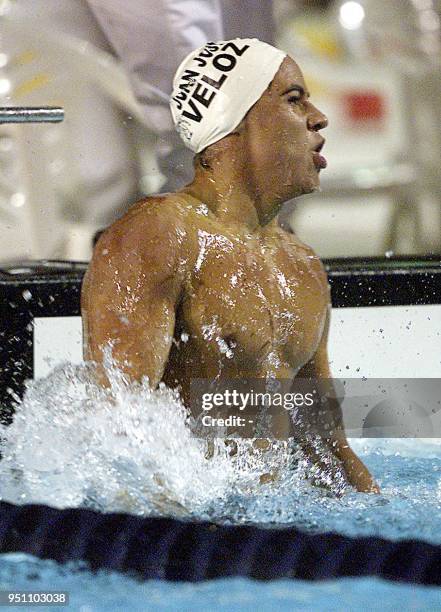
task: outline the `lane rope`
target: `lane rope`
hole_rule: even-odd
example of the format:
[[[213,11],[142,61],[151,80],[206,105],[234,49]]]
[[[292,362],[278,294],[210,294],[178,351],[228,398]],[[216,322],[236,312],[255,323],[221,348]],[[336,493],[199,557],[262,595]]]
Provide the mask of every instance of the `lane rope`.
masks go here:
[[[441,546],[418,540],[389,541],[378,537],[349,537],[335,533],[309,534],[294,528],[272,529],[253,526],[227,526],[204,522],[188,522],[167,518],[144,518],[122,513],[106,514],[87,509],[58,509],[42,505],[16,505],[0,501],[0,553],[21,552],[62,563],[78,561],[86,562],[92,570],[104,569],[135,574],[142,579],[158,579],[193,582],[217,578],[239,576],[263,580],[294,578],[305,580],[319,580],[353,576],[375,576],[390,580],[427,585],[441,585]]]

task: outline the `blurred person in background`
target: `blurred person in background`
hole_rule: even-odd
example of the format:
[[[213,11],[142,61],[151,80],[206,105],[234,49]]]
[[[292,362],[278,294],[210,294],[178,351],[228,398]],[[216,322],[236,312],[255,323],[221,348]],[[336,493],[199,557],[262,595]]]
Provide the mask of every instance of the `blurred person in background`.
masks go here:
[[[159,167],[166,180],[163,191],[173,191],[191,180],[193,175],[191,152],[185,148],[174,130],[168,104],[172,86],[173,76],[177,66],[189,52],[211,40],[231,39],[237,37],[255,37],[269,43],[274,43],[274,24],[271,0],[266,2],[225,0],[129,0],[86,0],[110,45],[128,73],[136,98],[142,106],[146,125],[158,136],[156,151]]]
[[[97,77],[111,78],[107,74],[123,73],[109,54],[111,50],[105,37],[86,3],[82,0],[32,0],[15,0],[15,2],[0,2],[0,19],[2,31],[0,42],[0,106],[63,106],[66,118],[61,124],[0,125],[0,228],[2,235],[0,261],[47,258],[86,259],[90,252],[90,238],[97,229],[110,223],[125,210],[126,202],[138,197],[139,171],[133,160],[133,138],[127,124],[127,111],[122,111],[122,105],[106,91]]]
[[[67,0],[1,2],[2,36],[0,51],[0,76],[2,105],[19,106],[61,105],[65,110],[65,122],[56,126],[5,126],[0,135],[0,141],[11,148],[0,157],[0,177],[4,178],[0,192],[0,215],[4,236],[0,259],[89,259],[92,235],[107,226],[125,211],[129,203],[146,194],[160,190],[170,191],[190,181],[193,175],[191,157],[174,132],[168,105],[174,69],[190,50],[210,40],[242,34],[259,37],[271,43],[273,36],[272,3],[236,2],[229,0],[133,0],[129,1]]]

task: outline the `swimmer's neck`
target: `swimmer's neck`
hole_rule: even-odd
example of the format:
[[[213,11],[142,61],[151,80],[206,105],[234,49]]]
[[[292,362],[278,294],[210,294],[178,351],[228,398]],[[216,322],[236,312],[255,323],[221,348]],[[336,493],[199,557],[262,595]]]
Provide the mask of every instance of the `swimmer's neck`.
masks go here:
[[[259,193],[250,177],[245,163],[238,163],[237,159],[225,157],[207,168],[196,165],[194,181],[179,191],[193,197],[206,205],[209,209],[221,222],[229,223],[242,227],[245,231],[257,232],[276,218],[283,202],[277,201],[271,201],[269,194]]]

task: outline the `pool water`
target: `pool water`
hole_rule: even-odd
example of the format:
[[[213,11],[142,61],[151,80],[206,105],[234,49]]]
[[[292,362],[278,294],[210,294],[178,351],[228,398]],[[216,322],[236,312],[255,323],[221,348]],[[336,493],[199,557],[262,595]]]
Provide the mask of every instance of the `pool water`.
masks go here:
[[[196,584],[155,581],[140,582],[117,573],[92,573],[84,568],[61,566],[52,561],[43,561],[27,555],[15,553],[0,555],[0,589],[7,589],[30,591],[67,591],[70,597],[69,606],[62,607],[54,606],[36,609],[59,610],[73,610],[81,612],[128,612],[165,610],[171,612],[225,611],[244,612],[296,610],[320,612],[329,612],[333,610],[370,611],[396,611],[436,610],[441,608],[441,590],[437,588],[406,585],[370,578],[347,578],[315,583],[296,580],[282,580],[263,582],[240,578],[233,578],[208,581]]]
[[[267,527],[292,525],[311,532],[335,531],[349,535],[378,535],[389,539],[416,538],[441,544],[441,446],[438,440],[353,440],[353,445],[381,486],[381,495],[359,494],[337,480],[337,486],[324,489],[310,483],[307,460],[280,447],[271,453],[251,453],[245,442],[233,460],[221,440],[213,459],[205,457],[206,443],[192,436],[186,426],[186,414],[177,396],[164,387],[152,392],[147,383],[132,385],[110,365],[112,387],[109,393],[94,386],[87,366],[65,365],[45,378],[31,383],[23,401],[18,403],[13,424],[0,430],[2,460],[0,464],[1,499],[15,503],[42,503],[58,507],[88,507],[105,512],[120,511],[145,516],[164,515],[236,524],[251,523]],[[401,585],[370,578],[336,580],[319,583],[283,580],[264,583],[236,578],[193,584],[151,581],[143,583],[118,574],[97,574],[20,555],[0,555],[0,587],[31,590],[60,589],[71,591],[72,609],[88,612],[94,610],[284,610],[367,610],[386,609],[424,610],[441,608],[441,597],[439,589]],[[278,471],[277,481],[261,485],[258,478],[262,471]]]

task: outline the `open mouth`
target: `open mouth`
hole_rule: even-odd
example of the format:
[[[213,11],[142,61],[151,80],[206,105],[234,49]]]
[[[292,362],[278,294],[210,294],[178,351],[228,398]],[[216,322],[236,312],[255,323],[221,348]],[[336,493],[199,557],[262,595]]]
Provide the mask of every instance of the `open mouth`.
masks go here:
[[[320,140],[322,141],[313,149],[312,157],[313,155],[313,161],[317,171],[319,171],[327,167],[327,162],[326,158],[322,155],[321,154],[321,150],[322,150],[325,143],[325,139]]]

